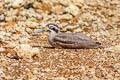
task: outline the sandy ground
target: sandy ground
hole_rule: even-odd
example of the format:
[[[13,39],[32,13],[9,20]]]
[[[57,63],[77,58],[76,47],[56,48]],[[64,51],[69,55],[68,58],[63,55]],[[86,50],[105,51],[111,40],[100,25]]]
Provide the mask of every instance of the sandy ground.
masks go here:
[[[120,0],[14,0],[0,0],[0,80],[120,80]],[[48,43],[47,39],[48,33],[46,32],[42,32],[45,28],[46,23],[47,24],[51,22],[55,23],[60,26],[61,31],[74,33],[81,32],[85,34],[91,38],[95,41],[99,42],[106,48],[100,49],[60,49],[54,48]],[[34,36],[32,35],[38,32],[41,32]]]

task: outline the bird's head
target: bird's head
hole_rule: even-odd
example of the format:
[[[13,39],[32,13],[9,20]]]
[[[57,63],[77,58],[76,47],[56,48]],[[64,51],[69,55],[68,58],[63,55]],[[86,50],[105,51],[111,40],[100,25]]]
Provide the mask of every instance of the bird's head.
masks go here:
[[[46,27],[47,27],[49,32],[52,33],[59,33],[60,31],[60,30],[57,24],[51,23],[47,24]]]

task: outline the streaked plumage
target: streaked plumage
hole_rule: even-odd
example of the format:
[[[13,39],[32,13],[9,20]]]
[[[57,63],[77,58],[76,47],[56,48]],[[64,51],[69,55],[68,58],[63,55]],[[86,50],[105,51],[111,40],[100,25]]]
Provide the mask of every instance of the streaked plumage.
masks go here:
[[[50,32],[48,36],[48,40],[50,44],[54,47],[58,48],[62,48],[75,49],[80,49],[85,48],[89,49],[92,48],[90,49],[97,48],[103,48],[100,44],[93,41],[88,37],[84,34],[80,33],[61,33],[58,26],[55,24],[51,23],[46,26],[49,28],[49,32]]]

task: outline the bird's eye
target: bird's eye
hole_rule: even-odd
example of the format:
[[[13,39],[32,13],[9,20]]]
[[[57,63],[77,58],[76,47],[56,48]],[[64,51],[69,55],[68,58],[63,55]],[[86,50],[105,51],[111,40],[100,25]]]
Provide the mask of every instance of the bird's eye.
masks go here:
[[[55,30],[55,28],[53,27],[50,29]]]
[[[55,28],[52,29],[55,30]]]

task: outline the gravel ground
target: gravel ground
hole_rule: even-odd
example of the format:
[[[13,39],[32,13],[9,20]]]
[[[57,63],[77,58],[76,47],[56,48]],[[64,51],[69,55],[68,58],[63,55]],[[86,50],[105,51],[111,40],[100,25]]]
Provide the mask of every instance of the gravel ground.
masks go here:
[[[0,80],[120,80],[120,0],[0,0]],[[60,49],[52,48],[50,44],[48,43],[47,39],[48,33],[44,31],[46,23],[47,24],[51,22],[58,24],[60,27],[61,31],[74,33],[81,32],[85,34],[94,40],[99,42],[106,48],[102,49]]]

